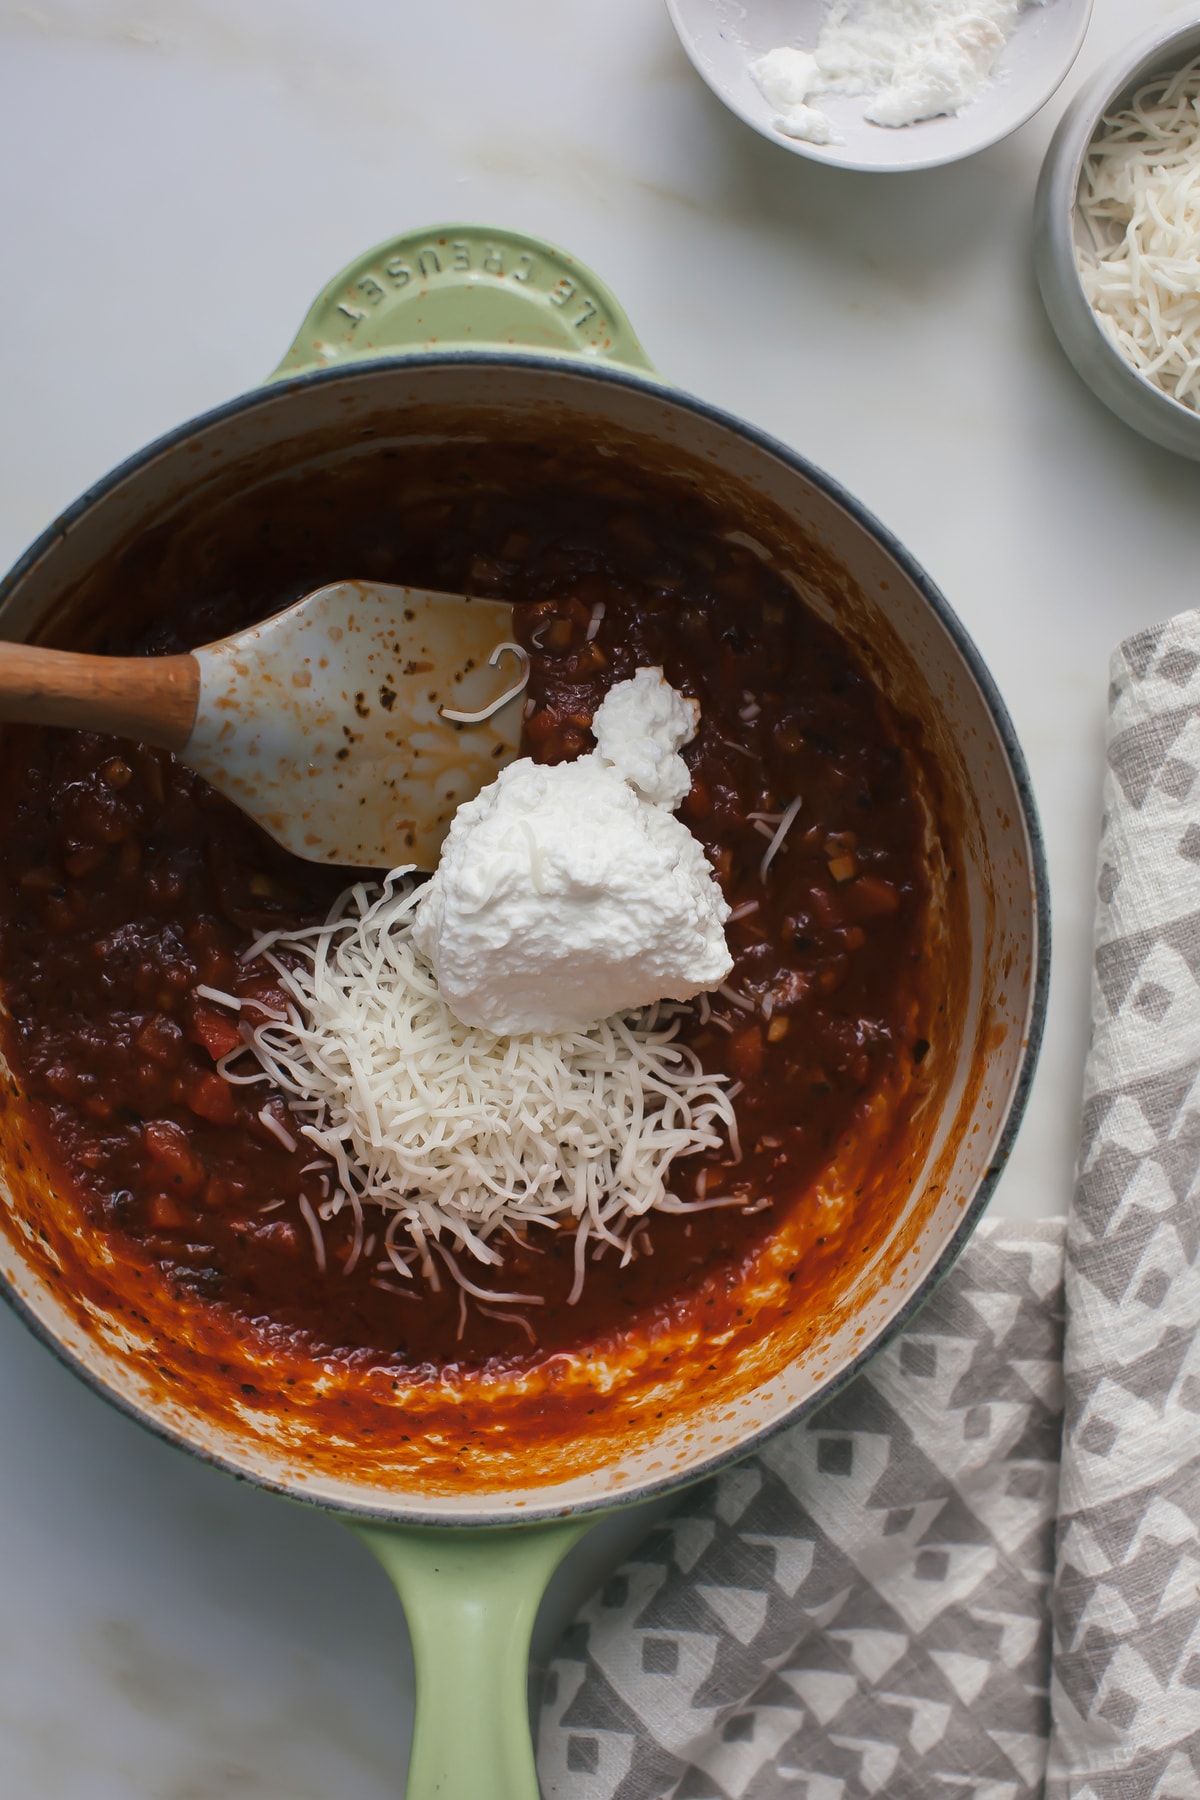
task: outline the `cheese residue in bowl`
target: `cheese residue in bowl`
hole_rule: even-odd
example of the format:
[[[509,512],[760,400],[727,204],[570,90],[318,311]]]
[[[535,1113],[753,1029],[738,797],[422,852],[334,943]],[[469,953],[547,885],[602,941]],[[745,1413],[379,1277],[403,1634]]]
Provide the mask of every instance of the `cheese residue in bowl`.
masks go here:
[[[957,114],[984,89],[1027,0],[833,0],[813,50],[779,47],[750,63],[750,75],[777,112],[774,124],[782,134],[818,144],[837,142],[828,116],[811,101],[829,94],[866,98],[865,119],[880,126],[903,127],[945,114]]]
[[[1133,368],[1166,395],[1200,411],[1200,57],[1179,71],[1154,77],[1138,90],[1129,106],[1105,118],[1083,161],[1076,214],[1084,230],[1076,235],[1076,260],[1083,289],[1102,329]]]

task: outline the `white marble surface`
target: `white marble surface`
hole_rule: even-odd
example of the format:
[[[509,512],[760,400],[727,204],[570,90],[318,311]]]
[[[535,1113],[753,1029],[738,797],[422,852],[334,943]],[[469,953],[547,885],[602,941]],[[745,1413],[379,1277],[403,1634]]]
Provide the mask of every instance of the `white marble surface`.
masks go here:
[[[610,281],[663,372],[803,449],[870,505],[924,563],[968,624],[1005,693],[1030,760],[1048,840],[1057,942],[1048,1034],[1027,1123],[994,1205],[1016,1215],[1066,1206],[1086,1027],[1090,913],[1107,653],[1117,638],[1195,600],[1200,554],[1200,469],[1158,452],[1111,419],[1079,383],[1050,336],[1031,276],[1028,218],[1039,160],[1063,102],[1108,51],[1172,8],[1163,0],[1099,0],[1081,59],[1057,100],[1017,135],[968,163],[910,176],[864,177],[817,166],[772,147],[723,111],[690,69],[653,0],[507,0],[365,0],[339,10],[306,0],[0,0],[0,564],[6,565],[77,492],[150,437],[254,382],[277,361],[314,292],[355,253],[401,229],[454,218],[509,224],[555,238]],[[371,1800],[400,1790],[408,1684],[397,1611],[364,1552],[337,1526],[232,1484],[158,1444],[93,1400],[6,1314],[0,1317],[0,1791],[52,1800]]]

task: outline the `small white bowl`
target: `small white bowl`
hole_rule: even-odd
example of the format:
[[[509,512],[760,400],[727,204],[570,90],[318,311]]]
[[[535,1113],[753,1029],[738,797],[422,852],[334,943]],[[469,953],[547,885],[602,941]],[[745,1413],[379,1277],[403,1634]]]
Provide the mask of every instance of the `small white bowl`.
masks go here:
[[[1027,7],[1004,50],[990,85],[960,113],[893,129],[872,124],[864,118],[866,99],[828,95],[815,102],[830,120],[839,143],[815,144],[789,137],[774,127],[775,110],[750,76],[748,64],[772,48],[785,45],[813,48],[826,13],[828,0],[667,0],[668,13],[691,62],[716,95],[750,126],[781,147],[814,160],[849,169],[878,172],[922,169],[965,158],[1005,137],[1038,111],[1059,87],[1079,52],[1092,10],[1092,0],[1047,0]]]
[[[1154,386],[1126,360],[1100,324],[1084,292],[1075,256],[1076,232],[1082,229],[1076,209],[1081,169],[1087,151],[1104,115],[1128,103],[1137,88],[1154,75],[1181,68],[1200,53],[1200,7],[1194,4],[1184,13],[1176,13],[1136,40],[1104,66],[1068,107],[1053,137],[1042,168],[1035,203],[1035,267],[1045,307],[1062,347],[1087,385],[1122,420],[1158,444],[1181,455],[1200,461],[1200,414]]]

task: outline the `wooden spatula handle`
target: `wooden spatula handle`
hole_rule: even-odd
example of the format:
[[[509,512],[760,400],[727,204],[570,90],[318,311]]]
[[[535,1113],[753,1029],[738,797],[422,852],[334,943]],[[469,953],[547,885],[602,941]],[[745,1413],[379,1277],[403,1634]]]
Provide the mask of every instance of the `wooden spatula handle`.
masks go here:
[[[191,733],[197,709],[200,679],[199,665],[191,655],[145,658],[123,658],[77,654],[24,644],[0,642],[0,720],[66,726],[131,738],[174,751],[182,748]]]

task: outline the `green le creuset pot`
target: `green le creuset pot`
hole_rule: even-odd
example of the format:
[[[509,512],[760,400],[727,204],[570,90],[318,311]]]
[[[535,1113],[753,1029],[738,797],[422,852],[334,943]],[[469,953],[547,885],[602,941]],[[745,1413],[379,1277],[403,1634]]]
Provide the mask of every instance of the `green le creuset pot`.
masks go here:
[[[268,491],[269,479],[458,435],[468,441],[579,443],[718,495],[743,518],[748,540],[854,643],[897,708],[916,721],[938,784],[940,816],[955,819],[954,868],[930,835],[942,917],[954,939],[954,977],[944,996],[942,1068],[903,1176],[891,1228],[803,1331],[782,1328],[758,1344],[711,1344],[705,1379],[637,1376],[640,1413],[653,1422],[635,1431],[586,1416],[597,1375],[577,1368],[563,1372],[561,1423],[533,1459],[507,1445],[499,1399],[464,1393],[462,1445],[427,1427],[411,1394],[381,1400],[379,1437],[329,1430],[340,1383],[378,1378],[329,1366],[285,1387],[266,1350],[246,1341],[234,1370],[204,1335],[203,1322],[146,1277],[135,1308],[125,1304],[70,1198],[21,1146],[24,1097],[12,1076],[0,1112],[0,1280],[28,1325],[101,1394],[163,1437],[237,1476],[340,1517],[361,1535],[394,1580],[412,1629],[418,1688],[409,1800],[535,1800],[537,1789],[526,1701],[529,1637],[545,1584],[572,1544],[614,1509],[697,1482],[824,1402],[912,1315],[962,1249],[995,1183],[1021,1114],[1042,1029],[1048,962],[1047,877],[1021,750],[985,666],[951,609],[902,547],[847,494],[796,452],[659,380],[609,290],[582,264],[532,237],[470,226],[444,226],[402,236],[364,255],[328,285],[269,382],[157,441],[88,492],[35,543],[0,588],[0,632],[11,640],[37,634],[85,644],[98,575],[136,548],[168,584],[172,545],[190,522]],[[412,1432],[381,1441],[411,1411]]]

